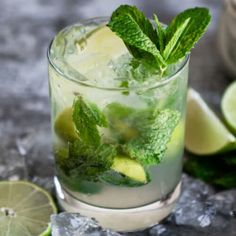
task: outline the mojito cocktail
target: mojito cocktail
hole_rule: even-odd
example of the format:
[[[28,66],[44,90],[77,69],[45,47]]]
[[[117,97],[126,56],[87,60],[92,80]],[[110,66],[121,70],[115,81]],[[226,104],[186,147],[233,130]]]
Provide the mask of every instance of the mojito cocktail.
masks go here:
[[[170,213],[179,195],[184,141],[185,114],[188,72],[188,53],[173,63],[166,63],[163,58],[151,54],[150,44],[145,52],[143,45],[139,46],[140,37],[133,44],[118,27],[121,22],[115,22],[121,16],[115,12],[109,22],[109,18],[98,18],[82,22],[68,27],[59,32],[54,39],[48,52],[49,60],[49,77],[52,114],[53,146],[57,177],[55,181],[59,202],[65,210],[76,212],[95,218],[105,227],[121,231],[129,231],[141,229],[157,223]],[[156,17],[157,29],[153,26],[154,22],[146,23],[157,34],[166,28],[159,23]],[[127,7],[129,12],[136,8],[122,5],[121,9]],[[127,32],[133,40],[132,33],[132,29]],[[128,24],[123,26],[127,29],[132,26]],[[156,48],[165,47],[159,43]],[[187,26],[188,20],[183,23]],[[130,21],[124,17],[125,22]]]

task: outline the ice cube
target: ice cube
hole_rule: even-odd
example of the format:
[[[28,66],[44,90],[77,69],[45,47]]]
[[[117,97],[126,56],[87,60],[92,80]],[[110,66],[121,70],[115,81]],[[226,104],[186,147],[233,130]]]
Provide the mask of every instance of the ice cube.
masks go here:
[[[121,236],[119,233],[113,232],[109,230],[105,230],[100,227],[95,220],[92,219],[87,217],[81,216],[80,214],[76,213],[59,213],[61,214],[51,216],[52,228],[52,236],[105,236]]]

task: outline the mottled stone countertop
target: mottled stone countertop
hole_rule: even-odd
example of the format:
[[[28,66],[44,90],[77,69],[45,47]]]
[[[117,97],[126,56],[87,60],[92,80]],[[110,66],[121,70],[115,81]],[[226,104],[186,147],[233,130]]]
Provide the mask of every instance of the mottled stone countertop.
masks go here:
[[[225,71],[218,53],[216,37],[221,0],[182,0],[178,1],[174,0],[125,0],[79,0],[75,1],[67,0],[0,0],[0,6],[0,179],[28,179],[41,185],[50,191],[53,191],[52,177],[53,173],[53,160],[51,152],[50,116],[48,93],[46,50],[50,41],[57,31],[67,25],[75,22],[82,18],[89,18],[101,15],[109,15],[116,7],[122,3],[134,4],[141,8],[150,17],[153,11],[159,14],[162,21],[167,23],[176,13],[188,7],[199,5],[207,6],[212,10],[213,20],[208,32],[192,52],[190,67],[190,85],[200,92],[207,101],[217,110],[219,106],[220,98],[226,86],[231,82]],[[200,235],[221,235],[230,236],[236,235],[235,222],[232,211],[236,204],[236,194],[234,190],[215,194],[211,187],[199,181],[193,180],[185,176],[184,181],[191,187],[182,193],[192,202],[192,219],[190,214],[183,217],[181,211],[189,212],[191,204],[187,210],[181,208],[164,223],[150,230],[131,235],[191,236]],[[211,213],[212,207],[204,207],[202,201],[210,198],[210,202],[221,201],[215,205],[226,209],[227,213]],[[218,221],[212,221],[214,214]],[[223,224],[225,228],[217,227]],[[205,220],[203,225],[201,216]],[[215,207],[212,211],[218,212]],[[228,198],[226,202],[222,200]]]

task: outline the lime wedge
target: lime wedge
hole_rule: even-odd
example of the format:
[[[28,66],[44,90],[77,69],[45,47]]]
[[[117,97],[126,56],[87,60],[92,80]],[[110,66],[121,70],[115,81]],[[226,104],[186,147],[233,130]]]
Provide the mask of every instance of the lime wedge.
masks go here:
[[[66,142],[76,140],[74,139],[78,138],[72,119],[72,108],[67,108],[61,112],[57,117],[54,124],[54,128],[55,132],[62,140]]]
[[[49,194],[39,187],[35,185],[28,182],[20,181],[1,181],[0,186],[0,236],[45,236],[49,234],[50,228],[49,224],[51,214],[53,214],[57,211],[52,199]]]
[[[225,119],[230,129],[236,134],[236,82],[234,82],[228,87],[223,96],[221,104],[221,108]]]
[[[186,132],[185,143],[186,149],[195,154],[200,155],[208,155],[232,149],[236,147],[236,140],[234,136],[230,133],[220,120],[208,106],[197,92],[192,89],[189,89],[188,93],[186,125]]]
[[[147,178],[146,173],[144,169],[141,164],[140,164],[136,161],[125,156],[122,156],[120,155],[116,157],[115,156],[113,164],[111,168],[117,172],[126,176],[134,180],[142,183],[146,183],[147,182]]]
[[[121,39],[113,32],[106,26],[101,27],[97,28],[91,32],[88,33],[86,40],[82,39],[78,41],[76,45],[78,54],[67,55],[67,60],[70,65],[71,66],[82,74],[86,74],[90,71],[94,71],[94,68],[96,68],[96,76],[98,71],[102,70],[103,74],[108,73],[110,76],[111,71],[107,65],[110,61],[116,59],[120,56],[128,52],[127,48]]]
[[[92,33],[91,31],[87,37],[86,44],[86,48],[82,43],[82,48],[80,42],[78,42],[77,47],[79,53],[88,54],[99,54],[99,53],[108,55],[112,57],[113,59],[118,57],[127,52],[128,52],[126,47],[122,40],[113,32],[106,26],[102,26],[102,27],[95,29]]]

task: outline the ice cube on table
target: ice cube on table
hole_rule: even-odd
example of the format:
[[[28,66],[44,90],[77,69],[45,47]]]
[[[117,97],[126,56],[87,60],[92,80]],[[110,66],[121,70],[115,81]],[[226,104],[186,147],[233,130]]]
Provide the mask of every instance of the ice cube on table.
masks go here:
[[[51,217],[52,231],[52,236],[122,236],[118,233],[116,233],[109,230],[105,230],[100,227],[95,220],[79,215],[81,214],[75,213],[68,213],[64,212],[57,215],[52,215]]]

